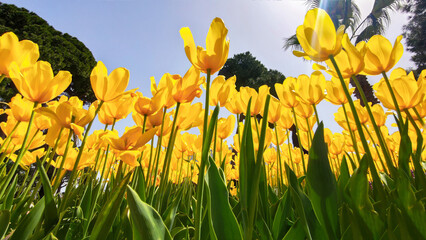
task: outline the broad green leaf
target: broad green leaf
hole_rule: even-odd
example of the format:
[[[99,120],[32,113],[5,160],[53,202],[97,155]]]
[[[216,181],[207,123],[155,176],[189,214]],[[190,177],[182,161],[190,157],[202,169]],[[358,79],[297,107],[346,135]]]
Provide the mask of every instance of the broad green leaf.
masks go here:
[[[320,223],[324,228],[325,232],[327,233],[328,239],[338,239],[338,217],[337,202],[336,181],[329,164],[327,145],[324,140],[324,127],[322,121],[316,130],[309,153],[309,158],[307,172],[307,179],[309,191],[309,197],[316,215]]]
[[[289,218],[289,216],[291,209],[291,200],[288,188],[287,190],[284,194],[283,198],[281,200],[275,215],[272,227],[272,233],[275,240],[277,240],[282,239],[288,230],[290,226],[287,223],[287,218]]]
[[[230,205],[228,200],[229,198],[229,193],[226,187],[226,185],[223,181],[219,173],[219,171],[215,163],[212,158],[209,158],[210,162],[210,166],[208,170],[206,175],[206,179],[210,193],[210,204],[213,227],[215,232],[218,239],[242,239],[242,237],[238,223],[237,219],[233,213]]]
[[[8,210],[0,210],[0,239],[3,239],[3,237],[6,232],[8,228],[11,215],[10,211]]]
[[[45,196],[44,195],[45,201],[45,210],[44,214],[45,220],[44,222],[45,228],[48,231],[55,226],[59,219],[57,207],[55,202],[50,182],[46,172],[40,160],[37,159],[36,164],[37,162],[37,168],[38,168],[42,183]]]
[[[367,176],[368,164],[368,156],[364,155],[360,162],[359,167],[353,174],[348,184],[349,190],[352,199],[352,208],[357,219],[360,220],[359,224],[361,224],[361,229],[363,229],[361,233],[369,238],[375,239],[379,239],[382,235],[384,231],[384,224],[380,218],[378,213],[374,209],[368,194],[369,184]]]
[[[284,240],[302,240],[306,239],[306,237],[303,225],[300,220],[300,217],[292,226],[288,232],[286,234],[283,239]]]
[[[30,210],[29,214],[24,217],[18,225],[10,239],[13,240],[19,240],[28,239],[32,234],[37,225],[41,223],[43,214],[45,209],[45,203],[44,196],[43,198],[39,200],[35,206]]]
[[[131,172],[125,177],[123,179],[119,185],[115,187],[110,197],[105,204],[102,209],[99,213],[97,219],[90,236],[90,239],[96,240],[101,239],[106,239],[109,233],[122,201],[125,192],[126,186],[131,176]]]
[[[342,160],[340,168],[340,172],[337,184],[338,196],[338,206],[341,206],[341,204],[345,199],[345,193],[346,195],[345,189],[348,182],[349,182],[350,176],[346,158],[345,155]]]
[[[136,171],[136,172],[138,175],[137,183],[136,184],[135,189],[142,201],[146,201],[146,184],[144,175],[143,170],[141,166],[139,166]]]
[[[397,180],[397,187],[398,197],[401,207],[402,216],[407,224],[408,231],[413,238],[414,239],[419,239],[421,238],[426,239],[426,215],[424,206],[422,202],[417,200],[409,181],[409,177],[405,175],[402,169],[398,169],[399,172],[399,176]]]
[[[260,216],[258,216],[256,220],[256,231],[259,237],[259,239],[272,240],[273,240],[273,237],[271,232],[263,218]]]
[[[127,186],[127,193],[128,203],[130,210],[132,220],[136,227],[132,231],[138,231],[140,236],[142,236],[142,239],[156,239],[154,240],[163,239],[172,239],[170,234],[161,217],[156,210],[149,205],[143,202],[140,198],[138,194],[129,186]]]

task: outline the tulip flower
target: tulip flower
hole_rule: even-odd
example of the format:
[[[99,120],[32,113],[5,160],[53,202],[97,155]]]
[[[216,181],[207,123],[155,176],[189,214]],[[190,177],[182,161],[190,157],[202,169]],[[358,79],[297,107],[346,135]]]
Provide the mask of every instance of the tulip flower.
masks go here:
[[[328,60],[330,55],[335,55],[339,53],[341,49],[341,42],[344,32],[344,26],[340,26],[337,31],[330,17],[324,9],[316,8],[308,11],[305,17],[303,25],[301,25],[297,28],[296,33],[297,38],[304,52],[294,51],[294,54],[299,57],[309,57],[307,58],[318,62]]]
[[[390,83],[392,90],[395,95],[396,100],[401,111],[407,109],[413,108],[425,100],[426,92],[426,86],[423,81],[416,81],[413,75],[414,74],[404,75],[394,78],[397,74],[393,74],[391,77]],[[382,103],[386,108],[396,110],[394,103],[392,100],[390,91],[386,84],[386,80],[382,79],[372,87],[376,92],[376,96]],[[398,71],[398,76],[401,70],[399,69],[395,69]]]
[[[395,41],[394,46],[390,43],[388,39],[380,35],[375,35],[366,43],[366,52],[364,58],[365,67],[362,74],[371,75],[377,75],[388,71],[394,67],[401,57],[403,53],[403,45],[399,42],[402,40],[402,36],[398,36]]]
[[[200,97],[202,92],[200,85],[204,82],[204,78],[200,78],[200,72],[192,66],[182,78],[180,75],[167,75],[171,84],[169,84],[169,90],[172,94],[173,98],[176,102],[183,103],[187,103],[191,102],[196,97]]]
[[[326,83],[324,75],[320,71],[316,71],[311,74],[311,78],[303,74],[298,77],[296,82],[294,90],[296,94],[299,98],[301,102],[310,105],[315,105],[319,104],[325,96],[324,92]]]
[[[296,83],[296,79],[292,77],[289,77],[285,79],[285,80],[282,84],[278,83],[275,84],[275,89],[279,99],[283,105],[287,108],[291,108],[296,107],[299,103],[299,102],[296,97],[296,94],[293,92],[294,86]]]
[[[229,40],[226,40],[226,36],[228,31],[223,22],[220,18],[216,18],[212,21],[206,40],[206,49],[200,46],[196,47],[192,34],[189,28],[185,27],[180,30],[180,34],[183,40],[184,40],[185,52],[189,60],[194,67],[203,73],[207,73],[208,70],[210,70],[210,75],[216,73],[225,63],[228,57],[229,47]]]
[[[39,57],[39,49],[38,45],[29,40],[25,40],[19,41],[18,37],[12,32],[8,32],[0,36],[0,75],[9,76],[10,66],[13,61],[19,66],[25,63],[25,65],[32,65],[36,62]]]
[[[326,87],[325,87],[327,94],[325,98],[326,98],[326,100],[336,105],[340,105],[348,103],[348,99],[347,99],[342,86],[338,78],[337,78],[332,77],[331,81],[326,81]],[[349,94],[352,94],[355,89],[356,88],[351,88],[347,90],[349,90]],[[346,87],[350,86],[349,85],[349,78],[345,80]]]
[[[34,64],[27,66],[20,66],[14,61],[10,66],[10,70],[9,74],[16,87],[23,97],[35,103],[44,103],[54,98],[67,89],[71,82],[71,73],[67,71],[59,71],[55,77],[54,75],[50,63],[43,61],[39,61]]]
[[[130,95],[122,95],[121,97],[114,101],[106,102],[103,104],[98,114],[99,120],[102,124],[112,125],[115,121],[126,118],[128,114],[132,111],[132,107],[134,102],[134,98]]]
[[[114,70],[108,76],[108,71],[103,62],[99,61],[92,71],[90,77],[91,85],[97,99],[106,102],[113,101],[119,98],[124,92],[127,87],[129,80],[129,71],[124,68],[118,68]]]
[[[349,78],[354,75],[356,75],[361,72],[364,68],[364,57],[367,50],[365,42],[360,42],[355,46],[351,43],[347,34],[344,34],[342,44],[343,49],[334,57],[336,61],[343,78]],[[327,73],[330,73],[333,77],[338,78],[337,71],[331,61],[332,60],[326,60],[326,63],[330,69]]]
[[[235,124],[236,120],[234,115],[229,115],[228,118],[220,118],[217,123],[217,137],[218,137],[223,140],[224,139],[228,138],[231,134],[235,127]]]
[[[139,165],[137,159],[140,153],[141,152],[137,150],[140,148],[153,138],[157,130],[158,129],[154,128],[142,134],[142,127],[136,126],[131,128],[127,128],[125,133],[120,137],[116,137],[110,136],[106,139],[109,141],[111,147],[114,151],[118,159],[120,159],[124,162],[130,166],[134,167]]]
[[[235,76],[228,78],[225,82],[225,77],[221,75],[218,75],[213,81],[210,90],[210,101],[209,105],[211,106],[215,106],[219,103],[220,107],[224,107],[230,99],[230,98],[236,91],[235,86],[236,78]]]
[[[24,98],[19,94],[18,94],[12,98],[10,104],[9,102],[10,110],[10,111],[12,115],[16,120],[24,122],[29,122],[31,115],[33,109],[34,103]],[[8,110],[7,108],[6,112],[10,112]]]

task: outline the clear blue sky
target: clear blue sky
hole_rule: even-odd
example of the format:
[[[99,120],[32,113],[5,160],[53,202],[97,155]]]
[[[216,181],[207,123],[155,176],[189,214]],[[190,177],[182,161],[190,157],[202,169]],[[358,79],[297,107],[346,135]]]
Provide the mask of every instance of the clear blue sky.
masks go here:
[[[230,57],[238,53],[249,51],[268,68],[278,70],[286,76],[296,77],[300,74],[311,74],[312,64],[292,55],[290,50],[284,51],[283,47],[284,38],[294,34],[298,25],[302,24],[307,9],[302,0],[218,0],[214,1],[200,0],[175,0],[153,1],[121,0],[76,0],[70,1],[26,0],[14,1],[6,0],[5,3],[11,3],[36,13],[56,29],[78,38],[91,50],[96,60],[104,62],[109,71],[119,67],[124,67],[130,70],[130,83],[128,89],[137,88],[145,95],[150,96],[150,77],[154,76],[158,81],[165,72],[183,75],[190,66],[183,48],[183,41],[179,34],[180,28],[188,26],[191,30],[197,45],[205,46],[205,38],[211,22],[216,16],[223,19],[227,28],[230,41]],[[333,118],[337,108],[325,101],[319,105],[319,114],[325,125],[335,131],[342,131]],[[396,37],[402,33],[402,25],[407,22],[407,16],[399,13],[391,13],[392,21],[385,35],[393,43]],[[364,15],[371,11],[373,0],[357,0],[356,2]],[[405,52],[398,66],[406,68],[412,66],[409,53]],[[124,126],[134,124],[130,118],[116,124],[122,134]],[[94,128],[101,129],[100,124]]]

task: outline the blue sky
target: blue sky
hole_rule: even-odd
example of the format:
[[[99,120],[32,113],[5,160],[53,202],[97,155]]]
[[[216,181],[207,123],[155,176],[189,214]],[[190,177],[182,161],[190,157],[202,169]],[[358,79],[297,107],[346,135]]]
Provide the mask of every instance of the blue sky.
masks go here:
[[[218,0],[214,1],[200,0],[176,0],[154,1],[120,0],[78,0],[70,1],[26,0],[14,1],[6,0],[5,3],[11,3],[36,13],[56,29],[78,38],[91,50],[96,60],[104,62],[109,71],[119,67],[124,67],[130,70],[130,81],[128,89],[137,88],[145,95],[150,96],[150,77],[154,76],[158,81],[165,72],[183,75],[191,65],[187,59],[183,47],[183,41],[179,34],[180,27],[190,27],[197,45],[205,46],[205,38],[211,22],[216,17],[222,18],[227,28],[230,41],[230,57],[238,53],[249,51],[268,68],[278,70],[286,76],[296,77],[300,74],[311,74],[312,64],[292,55],[291,50],[285,51],[282,47],[284,38],[294,34],[297,26],[302,24],[307,9],[302,0]],[[335,121],[333,115],[338,108],[325,101],[319,105],[319,114],[326,126],[334,131],[342,131]],[[392,43],[402,32],[402,25],[407,22],[407,16],[400,13],[391,13],[392,21],[385,35]],[[357,0],[356,2],[365,16],[372,7],[373,0]],[[406,68],[414,65],[409,60],[410,54],[406,52],[397,66]],[[117,123],[118,130],[122,133],[125,126],[134,124],[130,118]],[[374,83],[379,78],[373,78]],[[98,129],[103,127],[94,125]]]

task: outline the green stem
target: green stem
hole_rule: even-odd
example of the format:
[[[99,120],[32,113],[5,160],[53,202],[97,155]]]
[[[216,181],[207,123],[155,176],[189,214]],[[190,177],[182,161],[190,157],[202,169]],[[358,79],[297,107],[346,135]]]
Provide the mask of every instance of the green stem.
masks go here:
[[[201,240],[201,223],[202,217],[201,219],[202,202],[204,190],[204,172],[206,163],[201,157],[201,160],[197,185],[197,193],[196,197],[197,201],[194,219],[195,223],[195,240]],[[211,143],[206,142],[209,111],[209,95],[210,87],[211,69],[207,69],[207,75],[206,82],[207,80],[206,89],[205,110],[204,114],[203,131],[203,144],[202,142],[203,149],[206,143],[207,144],[210,146]]]
[[[297,138],[299,142],[299,150],[300,148],[302,162],[304,174],[306,175],[306,170],[304,157],[304,153],[301,141],[299,129],[297,125],[297,119],[294,107],[293,106],[292,110],[294,121],[294,123],[296,127]]]
[[[386,72],[382,72],[382,75],[384,78],[389,91],[392,99],[394,103],[395,108],[397,112],[399,120],[402,121],[403,118],[402,117],[401,111],[400,111],[398,102],[397,101],[389,80],[387,76]],[[398,123],[397,123],[398,125],[400,124]]]
[[[282,163],[281,156],[280,145],[277,130],[277,125],[278,124],[274,123],[274,127],[276,139],[277,145],[276,144],[277,149],[278,163],[277,171],[279,171],[279,175],[277,172],[277,176],[279,188],[280,192],[282,192],[283,188],[282,189],[283,183],[283,176]]]
[[[30,117],[27,130],[23,141],[21,149],[17,158],[12,168],[7,175],[7,178],[3,185],[2,189],[0,193],[0,199],[2,199],[4,193],[9,186],[9,184],[15,174],[18,167],[25,153],[26,144],[28,140],[30,131],[31,130],[31,126],[34,119],[35,112],[33,110]],[[36,101],[33,106],[34,110],[37,106],[38,104]]]
[[[78,154],[72,171],[71,172],[65,192],[63,200],[59,208],[60,212],[62,212],[67,204],[68,200],[69,200],[68,197],[73,186],[74,179],[76,175],[77,171],[77,168],[83,153],[87,138],[89,134],[89,132],[96,116],[101,108],[104,102],[105,101],[101,101],[98,106],[95,112],[94,117],[90,122],[87,127],[81,146],[80,146]]]
[[[395,177],[397,173],[397,171],[395,167],[392,162],[389,151],[387,145],[384,140],[379,127],[376,123],[374,119],[374,116],[371,110],[371,108],[363,90],[356,77],[357,76],[352,76],[352,78],[361,96],[361,98],[367,111],[370,118],[381,148],[385,158],[386,162],[391,174],[391,176]],[[380,160],[382,160],[380,156],[379,154]],[[366,131],[370,134],[368,130]],[[384,169],[386,169],[384,165]]]

